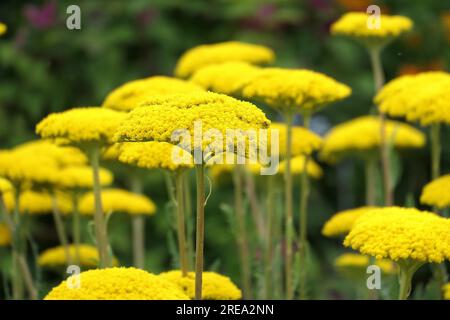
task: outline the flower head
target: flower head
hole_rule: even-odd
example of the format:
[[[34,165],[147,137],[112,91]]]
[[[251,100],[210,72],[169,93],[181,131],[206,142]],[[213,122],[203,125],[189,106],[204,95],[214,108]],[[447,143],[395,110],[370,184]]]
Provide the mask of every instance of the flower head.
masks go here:
[[[0,177],[0,196],[1,196],[5,193],[7,193],[13,191],[13,187],[11,183],[6,179]]]
[[[353,209],[345,210],[337,213],[330,218],[324,225],[322,229],[322,234],[327,237],[333,237],[348,234],[352,228],[356,220],[364,214],[376,208],[376,207],[365,206]]]
[[[145,99],[154,95],[160,95],[180,93],[188,93],[194,91],[202,91],[201,87],[191,83],[178,79],[162,76],[154,76],[148,78],[136,80],[128,82],[109,93],[102,106],[106,108],[115,109],[121,111],[129,111],[137,107]]]
[[[150,142],[122,143],[120,148],[118,160],[121,162],[142,168],[151,169],[158,168],[173,171],[185,169],[193,167],[193,159],[190,153],[187,152],[181,148],[166,142],[148,141]]]
[[[48,249],[41,253],[38,258],[38,263],[40,267],[54,268],[67,266],[68,262],[66,258],[65,249],[63,246],[59,246],[52,248]],[[80,266],[90,268],[96,268],[99,262],[98,249],[93,246],[85,244],[80,244],[78,248],[79,252],[80,260],[79,262]],[[70,256],[75,256],[77,251],[75,245],[69,245]],[[113,266],[117,266],[118,262],[115,257],[112,262]]]
[[[334,265],[339,269],[360,269],[364,270],[364,274],[366,272],[366,268],[371,264],[370,257],[365,255],[350,253],[346,253],[337,257],[334,261]],[[394,274],[398,271],[395,265],[392,261],[386,259],[376,260],[376,265],[379,266],[382,271],[386,274]]]
[[[342,99],[350,95],[352,89],[323,74],[309,70],[295,69],[267,68],[258,73],[243,89],[243,97],[260,100],[277,110],[283,113],[293,114],[294,113],[313,113],[325,105]]]
[[[72,276],[55,287],[50,292],[44,299],[47,300],[189,300],[188,296],[183,293],[177,286],[166,280],[160,277],[142,270],[134,268],[105,268],[85,271],[76,276]],[[73,287],[77,282],[81,285],[78,287]],[[73,278],[79,276],[79,279]]]
[[[52,212],[53,208],[52,197],[49,193],[45,192],[40,192],[29,190],[25,190],[20,193],[19,200],[19,213],[38,214],[47,214]],[[72,205],[69,197],[62,193],[56,193],[56,201],[59,211],[64,214],[68,214],[72,212]],[[14,197],[12,193],[8,193],[4,195],[5,205],[8,211],[12,212],[15,208],[15,201]]]
[[[431,212],[420,211],[414,208],[386,207],[384,208],[374,209],[360,217],[355,223],[344,241],[344,245],[360,251],[361,253],[373,256],[379,259],[386,258],[395,261],[403,260],[412,261],[440,263],[447,259],[450,259],[450,223],[449,219],[443,218]]]
[[[62,189],[75,190],[82,190],[89,189],[93,187],[93,180],[92,167],[85,165],[87,166],[70,166],[65,168],[61,170],[59,174],[59,178],[57,182],[58,187]],[[100,168],[99,170],[100,186],[106,186],[110,185],[113,181],[113,176],[112,172],[104,168]]]
[[[10,231],[7,225],[3,223],[0,223],[0,247],[9,245],[11,242],[12,236]]]
[[[420,199],[421,203],[426,205],[435,206],[442,209],[450,206],[450,195],[448,191],[450,190],[450,174],[447,174],[432,181],[425,185],[422,192]]]
[[[313,132],[303,127],[295,126],[292,129],[292,138],[291,151],[293,156],[300,155],[309,155],[318,150],[322,147],[322,138]],[[287,126],[283,123],[271,123],[270,127],[270,131],[274,130],[278,130],[279,138],[279,153],[281,157],[286,155]],[[267,141],[271,141],[270,137]]]
[[[233,41],[227,42],[205,45],[201,45],[193,48],[185,52],[178,61],[175,70],[175,74],[177,77],[186,78],[201,68],[208,65],[222,63],[232,61],[239,61],[257,65],[270,63],[274,60],[275,56],[274,52],[269,48],[263,46]]]
[[[374,17],[362,12],[350,12],[345,14],[331,26],[331,33],[334,35],[341,35],[354,38],[366,45],[383,45],[394,39],[403,33],[412,29],[413,25],[412,21],[408,18],[403,16],[397,16],[381,15],[378,17]],[[376,25],[377,21],[373,20],[379,18],[379,26]]]
[[[374,100],[381,111],[395,117],[404,117],[409,121],[419,121],[423,126],[439,123],[450,123],[450,93],[448,89],[450,86],[450,74],[445,72],[438,71],[422,72],[415,75],[407,75],[396,78],[384,86],[379,92]]]
[[[156,207],[151,199],[143,195],[137,194],[121,189],[106,189],[101,192],[104,213],[118,212],[125,213],[132,215],[153,215],[156,211]],[[94,194],[91,192],[82,196],[79,205],[80,214],[93,215],[95,211],[95,199]]]
[[[41,121],[36,127],[36,132],[44,138],[58,139],[59,138],[65,139],[70,143],[76,145],[94,144],[98,146],[103,146],[113,143],[112,138],[117,128],[127,114],[105,108],[91,107],[85,107],[83,108],[77,108],[58,113],[51,114]]]
[[[241,290],[227,277],[214,272],[203,272],[202,295],[202,299],[207,300],[236,300],[241,299],[242,295]],[[178,286],[188,296],[193,300],[195,297],[195,272],[189,272],[186,277],[183,277],[181,271],[175,270],[162,273],[158,276],[163,279],[171,282]]]
[[[7,26],[3,23],[0,22],[0,36],[4,34],[4,32],[5,34],[7,30]]]
[[[448,284],[444,285],[443,289],[444,291],[444,297],[446,300],[450,300],[450,283],[446,283]]]
[[[380,122],[378,117],[374,116],[362,116],[338,125],[331,129],[325,137],[323,147],[321,151],[321,158],[330,162],[334,162],[343,158],[349,155],[365,155],[379,149],[381,138]],[[419,148],[425,146],[425,137],[423,133],[413,127],[400,122],[387,119],[385,129],[387,139],[392,142],[393,146],[397,148]]]
[[[306,156],[304,155],[300,155],[292,158],[291,161],[291,175],[299,175],[303,174],[305,168],[305,164]],[[313,159],[308,159],[306,166],[306,171],[309,176],[315,179],[320,179],[324,173],[321,168]],[[286,165],[286,159],[279,164],[279,169],[278,173],[284,174]]]
[[[241,91],[244,86],[260,72],[261,68],[245,62],[233,61],[217,64],[211,64],[196,71],[190,79],[193,82],[208,90],[219,93],[222,93],[234,96],[241,96]]]

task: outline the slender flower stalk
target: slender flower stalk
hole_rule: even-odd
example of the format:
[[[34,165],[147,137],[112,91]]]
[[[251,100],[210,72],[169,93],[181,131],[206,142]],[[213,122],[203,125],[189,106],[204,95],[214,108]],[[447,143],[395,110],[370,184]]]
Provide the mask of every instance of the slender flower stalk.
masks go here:
[[[70,253],[67,235],[63,221],[58,206],[56,196],[53,191],[51,195],[52,201],[52,213],[57,233],[58,238],[61,245],[63,246],[67,263],[67,265],[71,265],[73,261]]]
[[[238,232],[237,241],[239,248],[241,264],[241,282],[243,286],[243,295],[245,299],[251,299],[252,295],[252,287],[250,269],[250,255],[246,223],[243,199],[243,177],[245,168],[241,165],[238,164],[234,166],[233,175],[235,208],[235,212]]]
[[[263,243],[266,232],[265,233],[265,228],[266,228],[263,216],[261,215],[261,211],[259,205],[259,201],[256,192],[253,176],[249,171],[244,168],[242,171],[244,176],[246,193],[249,202],[250,208],[257,231],[259,242]]]
[[[75,264],[79,265],[80,263],[80,252],[81,236],[80,223],[79,200],[79,196],[78,191],[73,191],[72,194],[72,206],[73,210],[72,223],[72,234],[75,247],[75,258],[74,260]]]
[[[399,268],[399,295],[398,300],[407,300],[411,292],[412,280],[414,273],[424,264],[421,262],[414,261],[412,262],[398,262]]]
[[[275,218],[274,195],[274,190],[273,192],[274,184],[274,176],[270,175],[266,177],[266,196],[267,228],[265,255],[265,298],[270,300],[272,296],[273,278],[273,253],[274,231]]]
[[[95,227],[96,243],[99,253],[99,268],[107,268],[111,266],[109,255],[107,232],[103,210],[101,194],[101,190],[99,174],[99,147],[92,147],[90,154],[90,158],[91,164],[93,171],[93,189],[95,201],[95,212],[94,217]]]
[[[136,215],[132,217],[132,222],[133,256],[133,263],[136,268],[145,269],[145,221],[143,215]],[[136,174],[132,174],[131,188],[133,193],[142,194],[142,185],[141,180]]]
[[[179,253],[180,267],[183,277],[186,277],[189,270],[188,257],[187,245],[186,238],[186,233],[185,212],[184,185],[183,172],[176,172],[175,175],[176,192],[177,218],[178,241]]]
[[[204,178],[205,171],[204,164],[196,164],[195,167],[196,171],[197,193],[197,212],[196,235],[196,250],[195,273],[195,300],[202,300],[202,279],[203,275],[204,255],[204,217],[205,197]]]
[[[193,270],[194,255],[193,234],[194,230],[192,220],[192,209],[191,190],[191,186],[189,182],[189,174],[183,175],[184,191],[184,201],[186,221],[187,237],[187,241],[186,243],[188,255],[188,269]]]
[[[376,204],[375,183],[376,174],[375,169],[376,169],[377,159],[376,155],[374,155],[370,154],[365,160],[365,168],[366,196],[366,205],[369,206],[373,206]]]

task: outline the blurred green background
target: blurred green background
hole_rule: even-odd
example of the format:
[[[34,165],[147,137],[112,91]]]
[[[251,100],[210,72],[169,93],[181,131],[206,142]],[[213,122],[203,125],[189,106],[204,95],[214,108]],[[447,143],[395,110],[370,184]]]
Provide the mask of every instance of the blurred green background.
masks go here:
[[[383,1],[345,0],[334,1],[320,0],[192,0],[75,1],[69,0],[24,1],[2,0],[0,4],[0,21],[8,25],[8,31],[0,40],[0,148],[4,149],[35,138],[34,125],[49,113],[77,106],[93,106],[101,104],[107,93],[124,82],[157,74],[172,75],[176,60],[186,49],[200,44],[232,40],[238,40],[266,45],[276,50],[276,66],[307,68],[323,72],[353,87],[352,97],[330,107],[313,117],[312,129],[322,135],[333,125],[369,112],[372,106],[373,84],[368,57],[363,48],[349,40],[330,36],[329,27],[344,11],[365,10],[370,3],[380,5],[383,13],[407,15],[415,22],[414,30],[389,46],[382,54],[387,80],[401,74],[430,70],[448,70],[450,59],[450,2],[438,0]],[[333,271],[332,260],[343,250],[337,240],[324,239],[320,234],[321,225],[330,215],[339,210],[364,204],[364,183],[362,166],[357,160],[344,162],[335,167],[324,165],[325,175],[321,182],[314,183],[310,209],[310,241],[316,252],[310,291],[314,298],[355,298],[355,287]],[[206,266],[230,276],[239,284],[238,255],[223,206],[233,203],[231,185],[214,181],[206,213]],[[147,219],[147,269],[156,273],[174,267],[172,255],[176,241],[170,230],[173,219],[162,175],[152,172],[146,180],[146,194],[157,202],[159,209],[157,216]],[[429,151],[424,149],[405,156],[396,170],[398,175],[396,201],[397,205],[415,205],[422,186],[429,180]],[[113,249],[123,264],[131,264],[128,218],[118,215],[112,218],[110,231]],[[50,217],[35,218],[33,232],[39,251],[57,243]],[[81,30],[67,30],[66,25],[66,7],[75,3],[81,7]],[[42,273],[41,290],[42,294],[61,279],[63,271]],[[443,173],[450,169],[449,129],[444,128]],[[116,185],[126,187],[123,171],[116,168]],[[419,285],[431,276],[426,267],[416,276]],[[258,262],[261,252],[254,251],[254,273],[259,273]],[[0,260],[5,269],[7,264],[6,251],[1,250]],[[278,116],[266,109],[273,121]]]

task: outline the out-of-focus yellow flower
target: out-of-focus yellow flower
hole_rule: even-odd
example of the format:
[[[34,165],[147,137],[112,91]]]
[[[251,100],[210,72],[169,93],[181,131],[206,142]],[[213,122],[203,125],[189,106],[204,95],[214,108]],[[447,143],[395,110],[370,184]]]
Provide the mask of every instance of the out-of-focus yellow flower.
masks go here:
[[[171,142],[173,133],[181,129],[185,129],[191,139],[191,148],[201,147],[204,151],[208,149],[212,153],[217,150],[224,153],[229,147],[225,138],[230,130],[238,130],[237,134],[245,134],[245,130],[267,128],[271,122],[265,116],[263,112],[251,103],[240,101],[225,95],[209,92],[195,92],[190,94],[167,96],[159,96],[147,101],[143,106],[135,109],[128,114],[127,118],[116,132],[116,141],[135,141],[139,142],[148,141]],[[222,142],[213,135],[209,138],[206,133],[213,130],[223,137]],[[195,125],[202,125],[202,135],[194,134]],[[233,141],[236,145],[237,138]]]
[[[444,299],[449,300],[450,300],[450,283],[448,283],[443,287],[444,293]]]
[[[0,196],[4,194],[5,193],[13,191],[13,187],[11,183],[6,179],[0,177]]]
[[[0,223],[0,246],[6,246],[10,244],[11,242],[12,236],[11,238],[11,233],[7,225],[3,223]]]
[[[360,251],[361,253],[373,256],[379,259],[386,258],[395,261],[407,262],[416,261],[421,262],[440,263],[450,258],[450,220],[439,216],[433,213],[424,211],[420,211],[414,208],[385,207],[371,210],[357,219],[350,232],[346,237],[344,241],[344,245]]]
[[[93,107],[84,107],[67,110],[63,112],[51,114],[41,121],[36,127],[36,133],[45,138],[56,139],[60,138],[65,139],[76,146],[89,144],[93,144],[97,146],[103,146],[113,143],[112,138],[116,130],[124,118],[126,113],[116,111],[105,108]]]
[[[241,299],[242,295],[241,290],[227,277],[214,272],[203,272],[202,291],[202,299],[207,300],[236,300]],[[186,277],[183,277],[181,271],[177,270],[162,273],[158,276],[163,279],[171,282],[178,286],[184,293],[192,299],[195,299],[195,272],[189,272]]]
[[[41,253],[38,258],[38,264],[42,267],[52,268],[63,267],[67,266],[68,263],[66,258],[65,249],[63,246],[58,246],[53,248],[48,249]],[[78,248],[80,257],[79,265],[83,267],[92,268],[97,268],[99,260],[98,253],[98,249],[93,246],[85,244],[80,244]],[[69,245],[69,252],[71,257],[76,256],[77,249],[75,245]],[[115,258],[112,259],[113,266],[118,266],[118,260]]]
[[[316,151],[320,149],[322,145],[322,138],[313,132],[303,127],[295,126],[292,129],[292,146],[291,144],[292,152],[291,150],[293,156],[300,155],[309,155]],[[271,123],[270,127],[270,131],[274,130],[278,130],[279,138],[279,153],[282,157],[286,155],[287,126],[283,123]],[[269,146],[271,150],[274,147]],[[267,140],[270,142],[270,138]]]
[[[447,174],[432,181],[425,185],[423,189],[421,194],[420,201],[423,204],[440,208],[445,208],[450,206],[450,196],[449,192],[450,188],[450,174]]]
[[[327,104],[343,99],[351,94],[351,89],[347,86],[323,74],[309,70],[295,69],[267,68],[260,71],[243,89],[243,97],[260,100],[277,110],[285,114],[304,113],[310,114]]]
[[[148,78],[130,81],[115,89],[107,96],[102,106],[106,108],[115,109],[121,111],[129,111],[137,107],[145,99],[154,95],[160,95],[180,93],[188,93],[194,91],[203,91],[202,88],[194,84],[178,79],[162,76],[154,76]]]
[[[187,78],[195,72],[203,67],[213,64],[216,64],[233,61],[240,61],[258,65],[270,63],[275,59],[275,55],[272,49],[263,46],[233,41],[227,42],[205,45],[201,45],[190,49],[183,54],[178,61],[175,70],[175,76],[183,78]]]
[[[335,214],[325,223],[322,229],[322,234],[327,237],[333,237],[348,234],[353,226],[356,220],[364,214],[376,208],[377,207],[366,206],[342,211]]]
[[[325,137],[323,146],[320,154],[321,158],[329,162],[335,162],[348,155],[365,155],[369,152],[373,152],[379,150],[381,135],[380,121],[378,117],[374,116],[363,116],[338,125],[331,129]],[[385,130],[387,139],[392,142],[393,146],[397,148],[419,148],[425,146],[425,136],[422,132],[407,124],[391,120],[385,121]]]
[[[44,214],[51,213],[53,209],[52,200],[52,196],[48,193],[44,192],[40,192],[29,190],[27,190],[20,193],[19,204],[20,202],[19,212],[23,214],[25,213],[32,214]],[[64,214],[72,213],[72,205],[70,199],[70,197],[62,193],[56,193],[56,200],[59,211]],[[5,205],[8,211],[12,212],[15,208],[15,202],[14,197],[12,193],[6,193],[4,196]]]
[[[126,213],[132,215],[153,215],[156,211],[156,206],[151,199],[143,195],[132,193],[128,191],[120,189],[107,189],[101,191],[103,210],[107,213],[117,212]],[[95,211],[95,207],[94,194],[91,192],[82,196],[79,203],[79,209],[81,214],[89,215],[93,215]]]
[[[108,268],[91,270],[82,272],[78,275],[73,275],[52,289],[48,295],[43,299],[48,300],[189,300],[188,296],[174,284],[160,277],[142,270],[134,268]]]
[[[4,34],[4,32],[5,34],[7,30],[7,26],[3,23],[0,22],[0,36]]]
[[[366,45],[382,45],[387,43],[391,40],[412,29],[413,23],[409,18],[402,16],[381,15],[377,17],[360,12],[350,12],[345,14],[331,26],[331,33],[334,35],[341,35],[354,38]],[[379,25],[377,25],[377,18],[379,18]]]
[[[193,167],[193,159],[190,153],[187,152],[181,148],[169,143],[163,142],[150,141],[148,142],[122,143],[120,148],[118,160],[124,163],[147,169],[153,169],[158,168],[173,171],[187,169]]]
[[[436,71],[432,71],[411,75],[401,76],[391,81],[382,88],[377,95],[374,100],[379,107],[380,111],[384,112],[394,117],[404,117],[409,121],[419,121],[423,126],[439,123],[450,123],[450,92],[448,89],[450,86],[450,74],[446,72]]]
[[[367,266],[371,265],[370,257],[365,255],[358,254],[352,253],[346,253],[337,257],[334,261],[334,265],[339,269],[345,268],[354,269],[352,268],[359,269],[363,269],[365,273]],[[375,264],[380,267],[381,270],[386,274],[395,274],[397,271],[396,265],[391,261],[386,259],[376,260]]]
[[[70,166],[63,169],[59,172],[59,178],[57,182],[58,187],[62,189],[67,189],[71,190],[78,189],[89,189],[93,187],[93,178],[92,167],[88,166]],[[113,180],[113,176],[112,172],[106,169],[100,168],[99,172],[100,184],[102,186],[107,186],[111,184]]]
[[[303,174],[305,167],[305,163],[306,155],[299,155],[301,156],[296,156],[291,159],[291,175],[299,175]],[[319,179],[323,176],[323,172],[320,166],[312,159],[308,159],[306,166],[307,175],[315,179]],[[282,161],[279,165],[279,169],[278,173],[283,174],[285,171],[286,161]]]
[[[208,90],[214,91],[214,92],[226,94],[234,96],[241,96],[241,90],[248,82],[260,72],[261,68],[245,62],[233,61],[219,64],[213,64],[202,68],[195,72],[190,79],[193,82]]]

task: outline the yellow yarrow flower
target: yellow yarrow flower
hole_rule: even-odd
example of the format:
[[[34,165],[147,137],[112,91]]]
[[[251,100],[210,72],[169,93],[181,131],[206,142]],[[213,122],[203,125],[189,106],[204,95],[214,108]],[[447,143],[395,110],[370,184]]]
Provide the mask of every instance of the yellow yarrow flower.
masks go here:
[[[444,289],[444,297],[446,300],[450,300],[450,283],[448,283],[444,286],[443,291]]]
[[[356,220],[364,214],[371,211],[377,207],[366,206],[342,211],[335,214],[325,223],[322,229],[322,234],[327,237],[333,237],[348,234],[352,228]]]
[[[350,253],[346,253],[339,256],[334,260],[334,264],[338,269],[347,268],[351,269],[353,268],[358,269],[362,269],[366,270],[367,266],[371,265],[370,257],[365,255]],[[383,273],[388,274],[395,274],[397,271],[396,265],[392,261],[385,259],[377,260],[376,259],[375,264],[379,266]]]
[[[445,72],[437,71],[432,72],[425,72],[415,75],[410,75],[402,76],[393,80],[384,86],[377,95],[374,100],[381,111],[395,117],[404,117],[409,121],[418,121],[424,126],[441,123],[450,124],[450,93],[448,89],[450,86],[450,74]]]
[[[63,267],[67,266],[68,262],[66,258],[65,249],[63,246],[59,246],[52,248],[50,248],[41,253],[38,258],[38,262],[39,266],[43,267],[52,268]],[[98,253],[98,249],[91,245],[84,244],[80,244],[77,251],[76,245],[69,245],[69,253],[72,257],[76,256],[76,253],[79,252],[80,259],[79,264],[81,267],[94,268],[98,267],[99,258]],[[114,257],[112,262],[113,266],[118,266],[118,260]]]
[[[300,156],[296,156],[291,159],[291,175],[299,175],[303,174],[305,168],[305,164],[306,156],[301,154]],[[315,179],[319,179],[323,176],[323,172],[320,166],[312,159],[308,159],[306,166],[307,175]],[[284,174],[286,165],[286,161],[284,159],[279,165],[279,169],[278,174]]]
[[[11,183],[6,179],[0,177],[0,196],[5,193],[13,191],[13,187]]]
[[[243,89],[243,97],[260,100],[277,110],[285,114],[305,113],[309,115],[325,105],[345,98],[351,94],[351,89],[347,86],[323,74],[309,70],[295,69],[267,68],[259,72]]]
[[[115,212],[126,213],[132,215],[153,215],[156,211],[156,206],[151,199],[143,195],[137,194],[121,189],[106,189],[101,192],[103,207],[105,214]],[[91,192],[82,196],[79,203],[79,209],[81,214],[88,215],[93,215],[95,211],[95,203],[94,194]]]
[[[188,93],[194,91],[203,91],[202,88],[192,83],[174,78],[163,76],[154,76],[148,78],[131,81],[126,83],[109,93],[102,105],[103,107],[113,109],[120,111],[129,111],[137,107],[145,99],[154,95],[159,95],[181,93]]]
[[[202,293],[202,300],[238,300],[242,298],[241,290],[227,277],[214,272],[203,272]],[[183,278],[181,271],[177,270],[173,271],[165,272],[158,275],[163,279],[172,282],[184,292],[189,298],[194,299],[195,297],[195,272],[190,272]]]
[[[62,189],[75,190],[91,189],[93,186],[93,180],[92,167],[88,166],[70,166],[61,170],[59,174],[59,178],[57,182],[57,186]],[[100,184],[102,186],[106,186],[110,185],[113,181],[113,176],[112,172],[104,168],[100,168],[99,172]]]
[[[7,29],[7,26],[3,23],[0,22],[0,36],[6,33]]]
[[[9,245],[11,242],[12,236],[10,231],[7,225],[3,223],[0,223],[0,247]]]
[[[233,61],[240,61],[258,65],[270,63],[275,59],[275,54],[270,48],[259,45],[252,44],[234,41],[227,42],[205,45],[201,45],[188,50],[180,58],[177,63],[175,70],[175,76],[182,78],[187,78],[196,71],[204,67],[212,64],[216,64]]]
[[[263,112],[251,103],[240,101],[225,95],[208,92],[195,92],[191,94],[156,97],[130,112],[125,120],[117,131],[116,136],[117,141],[135,141],[139,142],[148,141],[171,142],[173,133],[181,129],[186,129],[190,136],[195,138],[191,145],[191,153],[194,148],[201,146],[202,150],[209,148],[223,152],[227,150],[226,140],[227,132],[234,129],[240,132],[251,129],[267,128],[271,122],[265,117]],[[206,134],[210,129],[222,135],[224,141],[217,141],[212,137],[208,138]],[[199,141],[194,134],[195,124],[201,125],[202,134]]]
[[[47,214],[52,212],[53,208],[52,201],[52,197],[49,193],[45,192],[41,192],[29,190],[24,190],[26,191],[21,192],[19,198],[20,207],[19,208],[19,212],[23,214],[25,213],[32,214]],[[72,204],[70,200],[70,197],[62,193],[56,193],[56,200],[59,211],[64,214],[68,214],[72,212]],[[8,193],[4,195],[5,206],[10,213],[15,209],[15,201],[14,197],[12,193]]]
[[[432,181],[425,185],[423,189],[422,188],[422,193],[419,201],[423,204],[440,208],[440,209],[445,208],[450,206],[450,196],[449,192],[450,188],[450,174],[447,174]]]
[[[322,138],[313,132],[303,127],[295,126],[292,129],[292,146],[291,144],[292,152],[291,150],[293,156],[300,155],[309,155],[316,151],[320,149],[322,145]],[[283,123],[274,123],[276,122],[270,124],[270,131],[274,130],[278,130],[279,138],[279,153],[283,158],[286,154],[287,126]],[[269,151],[273,147],[269,146]],[[270,138],[267,140],[270,142]]]
[[[49,294],[43,299],[47,300],[187,300],[190,298],[182,292],[177,286],[172,283],[146,271],[134,268],[108,268],[104,269],[100,269],[84,271],[77,276],[73,275],[51,290]],[[78,283],[80,287],[73,287]]]
[[[386,207],[384,208],[374,209],[360,217],[355,223],[344,241],[344,245],[360,251],[361,253],[373,256],[379,259],[386,258],[395,261],[410,261],[440,263],[447,259],[450,259],[450,223],[449,219],[441,217],[433,213],[424,211],[420,211],[414,208]]]
[[[51,114],[41,121],[36,127],[36,133],[45,138],[55,139],[60,138],[66,139],[68,142],[77,146],[89,144],[93,144],[96,146],[103,146],[113,143],[112,138],[116,130],[124,118],[126,114],[124,113],[104,108],[92,107],[85,107],[68,110],[63,112]]]
[[[177,146],[164,142],[148,141],[150,142],[121,143],[118,159],[120,162],[136,166],[140,168],[151,169],[159,168],[171,171],[181,170],[191,168],[193,167],[193,159],[190,153],[189,153]]]
[[[320,157],[328,162],[334,162],[349,155],[365,155],[379,149],[381,138],[380,119],[375,116],[363,116],[338,125],[331,129],[324,138],[324,142]],[[394,148],[422,148],[425,144],[425,136],[422,132],[407,124],[391,120],[385,122],[386,137],[388,141],[392,141]]]
[[[234,96],[241,96],[241,91],[244,86],[260,72],[261,68],[245,62],[232,61],[219,64],[215,64],[209,65],[198,70],[194,73],[190,79],[190,81],[201,86],[205,89],[210,90],[214,92],[226,94]]]
[[[377,17],[361,12],[350,12],[345,14],[331,26],[331,34],[336,35],[341,35],[351,37],[361,42],[365,45],[383,45],[394,39],[404,33],[412,29],[413,23],[409,18],[402,16],[379,15],[379,25],[377,25]]]

